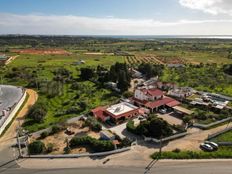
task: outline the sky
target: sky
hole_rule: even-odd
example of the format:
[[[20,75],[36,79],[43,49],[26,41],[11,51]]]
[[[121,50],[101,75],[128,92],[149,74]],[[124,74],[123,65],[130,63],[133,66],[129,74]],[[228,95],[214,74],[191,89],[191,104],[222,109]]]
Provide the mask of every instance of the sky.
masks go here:
[[[0,0],[0,34],[27,34],[62,35],[232,35],[232,0]]]

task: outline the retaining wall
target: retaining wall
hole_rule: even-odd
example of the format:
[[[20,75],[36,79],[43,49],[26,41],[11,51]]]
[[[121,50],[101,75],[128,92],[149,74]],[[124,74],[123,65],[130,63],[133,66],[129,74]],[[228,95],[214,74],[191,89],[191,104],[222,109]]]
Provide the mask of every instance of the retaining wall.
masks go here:
[[[228,121],[232,120],[232,117],[231,117],[218,121],[214,122],[210,124],[204,124],[194,123],[193,126],[201,129],[209,129],[211,127],[224,123]]]
[[[216,133],[209,135],[208,136],[208,140],[216,137],[222,134],[232,130],[232,127],[225,129]]]
[[[24,158],[73,158],[88,157],[92,157],[105,156],[123,152],[128,151],[132,148],[130,147],[126,147],[128,148],[124,148],[111,151],[96,153],[91,153],[75,154],[69,154],[53,155],[28,155],[22,157]]]
[[[186,136],[188,133],[186,132],[178,134],[168,137],[164,138],[163,137],[162,142],[163,142],[172,140]],[[152,141],[156,143],[160,143],[161,141],[161,139],[157,139],[149,137],[145,137],[144,135],[144,141]]]

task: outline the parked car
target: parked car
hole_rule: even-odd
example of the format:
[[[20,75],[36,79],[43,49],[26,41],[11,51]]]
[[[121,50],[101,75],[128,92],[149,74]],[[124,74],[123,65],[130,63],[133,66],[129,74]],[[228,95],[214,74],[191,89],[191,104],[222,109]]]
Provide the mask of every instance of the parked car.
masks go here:
[[[142,116],[138,116],[138,120],[143,120],[145,118]]]
[[[205,141],[204,144],[207,144],[211,146],[211,148],[212,146],[214,150],[218,150],[219,147],[217,143],[208,141]]]
[[[202,143],[201,142],[200,147],[203,151],[207,151],[210,152],[214,151],[213,147],[208,144]]]
[[[167,109],[160,109],[159,112],[163,114],[167,113]]]

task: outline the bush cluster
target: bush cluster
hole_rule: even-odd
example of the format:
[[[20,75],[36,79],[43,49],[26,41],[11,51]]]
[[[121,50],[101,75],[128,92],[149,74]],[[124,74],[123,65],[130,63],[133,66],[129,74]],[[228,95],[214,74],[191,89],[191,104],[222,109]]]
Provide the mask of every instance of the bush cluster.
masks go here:
[[[71,139],[69,143],[71,148],[75,148],[81,146],[88,146],[92,148],[94,152],[101,152],[114,150],[114,146],[112,142],[111,141],[101,140],[96,139],[88,136],[83,136],[85,137],[74,137]]]
[[[98,132],[102,130],[102,125],[93,117],[87,117],[89,118],[85,121],[85,125],[88,126],[89,126],[90,129],[94,131]]]

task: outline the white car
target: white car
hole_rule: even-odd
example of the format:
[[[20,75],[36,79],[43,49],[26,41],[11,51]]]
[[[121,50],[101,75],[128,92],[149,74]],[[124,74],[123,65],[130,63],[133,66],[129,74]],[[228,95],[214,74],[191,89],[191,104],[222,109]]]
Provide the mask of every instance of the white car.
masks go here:
[[[167,113],[167,109],[160,109],[159,112],[163,114]]]
[[[204,144],[207,144],[211,146],[211,148],[212,146],[214,150],[218,150],[219,147],[218,144],[214,143],[215,142],[205,141]]]
[[[202,143],[201,142],[200,147],[203,151],[207,151],[210,152],[214,151],[213,147],[208,144]]]

